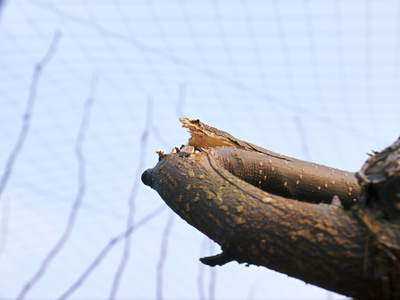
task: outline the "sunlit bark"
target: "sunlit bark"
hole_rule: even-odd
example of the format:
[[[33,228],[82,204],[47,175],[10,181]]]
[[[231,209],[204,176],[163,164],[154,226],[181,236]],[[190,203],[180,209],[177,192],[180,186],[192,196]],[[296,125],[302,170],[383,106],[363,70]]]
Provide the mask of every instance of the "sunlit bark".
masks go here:
[[[159,162],[154,168],[146,171],[142,176],[143,182],[155,189],[169,206],[190,224],[221,245],[222,253],[216,256],[203,258],[203,262],[211,266],[224,264],[233,260],[243,263],[264,266],[338,293],[362,299],[395,299],[400,297],[399,262],[400,233],[396,211],[400,206],[386,203],[399,200],[399,193],[382,192],[388,186],[382,183],[390,177],[389,189],[398,188],[399,154],[398,145],[390,148],[388,153],[395,153],[383,163],[369,160],[361,172],[355,174],[284,156],[237,139],[227,133],[208,126],[196,120],[181,119],[184,126],[190,129],[191,135],[188,145],[173,150],[171,154],[159,153]],[[384,202],[379,196],[389,194],[393,197]],[[374,171],[379,169],[381,176],[378,183]],[[390,156],[381,155],[380,162]],[[390,165],[389,176],[384,170]],[[369,191],[374,191],[372,198]]]

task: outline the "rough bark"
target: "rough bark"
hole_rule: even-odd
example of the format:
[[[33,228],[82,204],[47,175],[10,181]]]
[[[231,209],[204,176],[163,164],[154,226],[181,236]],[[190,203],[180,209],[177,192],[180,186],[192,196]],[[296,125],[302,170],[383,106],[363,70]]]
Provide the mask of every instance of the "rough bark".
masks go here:
[[[191,135],[188,145],[176,148],[169,154],[159,153],[159,162],[155,167],[144,172],[142,176],[143,182],[155,189],[169,206],[186,221],[221,245],[222,253],[212,257],[203,258],[202,262],[212,266],[221,265],[234,260],[238,262],[264,266],[329,290],[359,299],[395,299],[400,298],[399,261],[400,234],[397,210],[399,200],[398,185],[399,164],[398,145],[388,149],[386,155],[381,155],[378,163],[371,158],[359,173],[355,174],[292,158],[278,154],[235,138],[227,133],[206,125],[197,120],[181,119],[183,126],[190,129]],[[381,176],[376,175],[378,169]]]

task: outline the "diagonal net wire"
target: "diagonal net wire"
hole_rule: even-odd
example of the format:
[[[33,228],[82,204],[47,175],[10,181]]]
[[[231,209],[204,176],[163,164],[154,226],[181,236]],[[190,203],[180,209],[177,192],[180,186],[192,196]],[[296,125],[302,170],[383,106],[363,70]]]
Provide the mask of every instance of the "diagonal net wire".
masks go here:
[[[172,63],[177,66],[183,66],[205,76],[214,82],[219,82],[224,85],[237,89],[250,95],[266,99],[278,107],[290,112],[295,111],[299,111],[323,123],[333,125],[338,130],[349,132],[349,133],[358,137],[372,138],[372,135],[367,132],[350,127],[348,124],[336,121],[332,118],[328,116],[318,114],[303,105],[296,103],[278,100],[268,93],[264,91],[260,92],[243,82],[232,77],[227,77],[219,73],[192,63],[191,61],[167,52],[163,49],[148,45],[133,36],[128,37],[118,32],[113,31],[105,27],[98,23],[89,22],[85,19],[78,16],[72,15],[66,12],[53,3],[45,3],[41,1],[33,1],[31,4],[46,10],[56,15],[64,18],[70,21],[98,31],[102,35],[117,40],[122,41],[146,53],[151,53]],[[165,85],[165,81],[161,80],[160,84]],[[165,88],[166,92],[169,89]]]
[[[37,271],[29,281],[25,284],[17,297],[18,300],[24,299],[29,291],[43,276],[51,263],[57,255],[60,252],[70,236],[74,227],[76,218],[84,197],[86,188],[86,164],[85,157],[82,151],[82,146],[85,139],[86,133],[89,123],[91,109],[94,99],[93,95],[97,81],[93,78],[91,85],[90,91],[85,103],[81,121],[75,146],[75,156],[78,163],[78,190],[69,214],[67,224],[64,231],[57,242],[44,259]]]
[[[78,289],[100,264],[105,258],[108,253],[120,242],[124,240],[128,237],[134,232],[141,227],[145,225],[150,221],[157,216],[166,209],[164,204],[144,217],[139,221],[120,234],[112,238],[106,245],[78,278],[61,296],[56,299],[61,300],[65,300],[70,296]]]
[[[174,220],[174,213],[170,212],[167,222],[162,233],[162,238],[160,250],[160,254],[156,269],[156,299],[160,300],[163,299],[163,293],[164,271],[164,266],[167,259],[168,247],[168,243],[172,228]],[[182,118],[184,115],[183,109],[186,99],[187,85],[184,83],[179,84],[179,89],[178,100],[176,110],[176,114],[178,118]],[[160,142],[163,142],[162,138]]]
[[[1,210],[0,233],[1,231],[0,242],[0,258],[5,252],[7,245],[8,238],[8,234],[10,223],[10,213],[11,207],[10,205],[11,199],[6,198],[3,202],[3,206],[0,208]]]
[[[147,145],[148,138],[151,130],[151,118],[153,106],[151,97],[148,101],[147,113],[146,122],[146,126],[141,136],[140,147],[139,164],[137,169],[134,183],[129,196],[128,203],[128,214],[126,226],[126,230],[132,227],[134,222],[135,206],[135,200],[139,187],[140,183],[138,179],[142,173],[145,161],[145,156]],[[120,282],[129,259],[131,247],[131,236],[126,234],[125,241],[124,250],[122,255],[121,260],[114,277],[109,297],[109,299],[116,299],[119,286]]]
[[[162,234],[162,238],[160,250],[160,256],[157,264],[156,291],[156,299],[160,300],[163,299],[163,288],[164,276],[163,278],[164,272],[164,266],[167,258],[168,244],[169,239],[174,220],[174,214],[170,211],[167,222]]]
[[[53,36],[49,47],[44,56],[35,66],[31,80],[26,107],[23,115],[21,128],[15,144],[12,149],[9,155],[2,175],[0,179],[0,202],[1,200],[9,180],[13,172],[14,166],[22,150],[30,129],[32,116],[34,111],[38,86],[42,75],[43,69],[48,65],[55,53],[61,36],[61,32],[56,32]],[[8,210],[9,206],[7,203],[1,211],[1,226],[0,249],[0,255],[2,254],[5,248],[8,229]],[[0,1],[0,14],[1,12],[1,5],[5,3]]]

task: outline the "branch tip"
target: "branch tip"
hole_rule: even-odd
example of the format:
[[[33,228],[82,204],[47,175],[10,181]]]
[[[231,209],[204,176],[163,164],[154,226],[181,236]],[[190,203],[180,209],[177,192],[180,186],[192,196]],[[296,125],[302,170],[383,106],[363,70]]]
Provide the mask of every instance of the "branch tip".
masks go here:
[[[227,252],[223,252],[221,253],[213,256],[209,256],[205,257],[199,259],[202,263],[212,267],[219,265],[221,266],[234,260],[234,259],[231,255],[226,253]]]
[[[146,170],[142,173],[141,178],[142,182],[146,185],[151,187],[152,185],[152,177],[151,175],[152,169],[150,168]]]

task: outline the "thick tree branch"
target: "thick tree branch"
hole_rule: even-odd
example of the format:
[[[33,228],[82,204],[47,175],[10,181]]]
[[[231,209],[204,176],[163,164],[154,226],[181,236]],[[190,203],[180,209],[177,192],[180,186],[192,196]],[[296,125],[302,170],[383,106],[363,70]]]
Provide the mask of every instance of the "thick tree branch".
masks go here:
[[[212,155],[219,164],[233,174],[251,184],[271,193],[298,200],[316,203],[330,203],[334,194],[338,196],[347,209],[355,203],[357,194],[361,191],[354,173],[340,170],[282,155],[238,139],[225,132],[204,124],[197,120],[181,119],[184,127],[189,128],[191,135],[189,145],[204,151],[211,151]]]
[[[372,208],[376,211],[380,211],[383,216],[393,221],[400,222],[400,137],[391,145],[382,151],[380,152],[374,152],[371,156],[365,163],[359,172],[355,174],[363,188],[363,194],[361,198],[365,202],[364,204]]]
[[[362,299],[393,299],[400,296],[397,269],[389,264],[398,263],[399,231],[397,225],[376,217],[357,197],[361,190],[353,174],[284,156],[237,139],[226,133],[196,121],[182,119],[183,125],[191,130],[189,144],[166,155],[160,152],[158,165],[142,174],[143,182],[155,189],[172,209],[190,224],[221,245],[222,254],[202,260],[209,265],[221,265],[232,260],[264,266],[338,293]],[[346,209],[341,209],[339,198],[342,202]],[[334,205],[328,205],[333,200]]]

